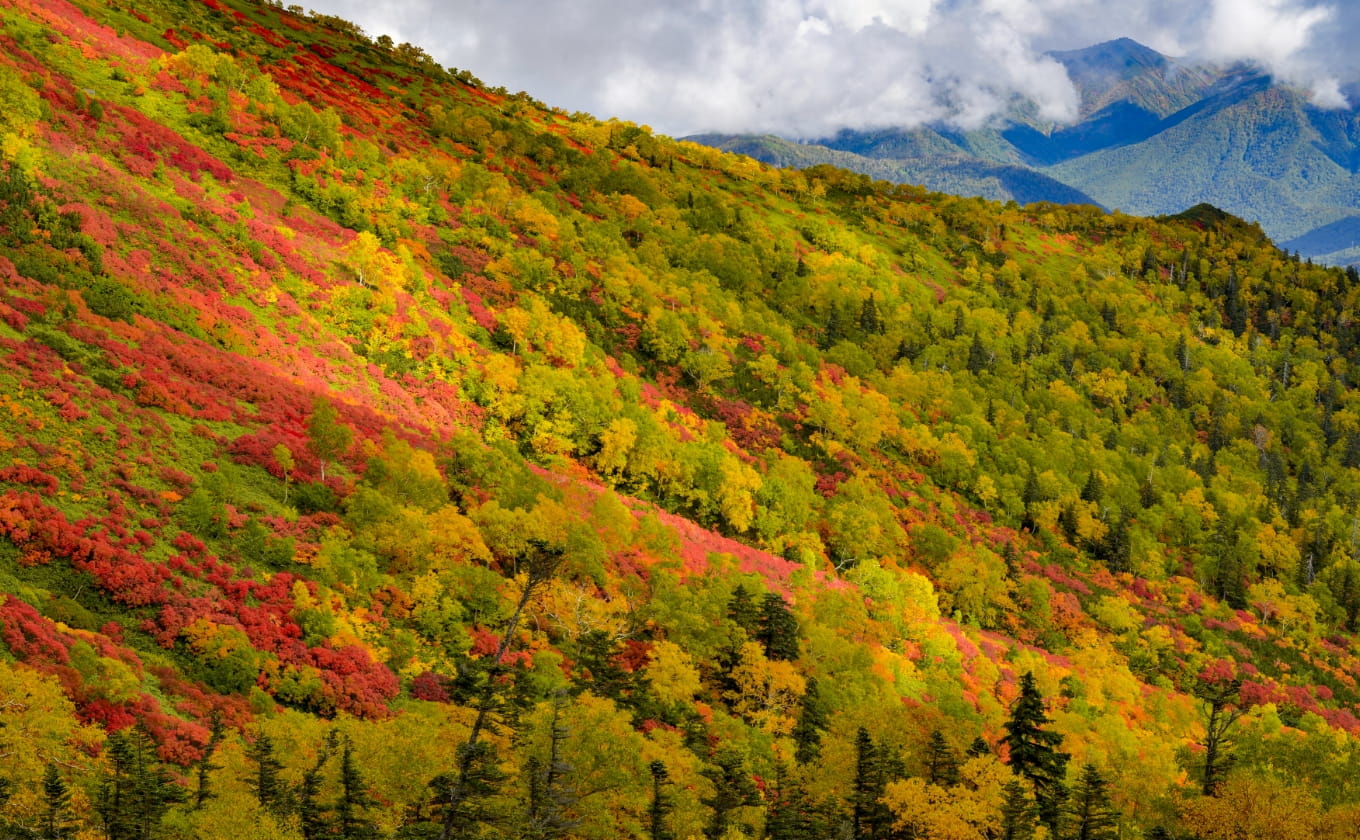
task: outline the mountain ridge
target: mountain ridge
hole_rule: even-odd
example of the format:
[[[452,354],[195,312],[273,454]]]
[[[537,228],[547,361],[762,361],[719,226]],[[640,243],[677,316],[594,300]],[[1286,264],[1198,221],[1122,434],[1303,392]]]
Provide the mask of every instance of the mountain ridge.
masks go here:
[[[1274,238],[1308,248],[1329,248],[1343,241],[1330,234],[1360,214],[1360,184],[1355,181],[1360,119],[1355,111],[1327,111],[1311,105],[1305,92],[1279,85],[1264,72],[1247,65],[1197,66],[1166,57],[1127,38],[1051,55],[1066,67],[1082,101],[1078,121],[1063,127],[1035,121],[1022,108],[1012,110],[1003,128],[957,133],[936,127],[853,132],[805,145],[801,159],[828,162],[896,180],[914,179],[930,187],[995,198],[1071,201],[1078,196],[1101,206],[1145,214],[1170,214],[1192,203],[1211,202],[1262,223]],[[975,169],[997,164],[1031,170],[1026,184],[1044,184],[1043,188],[1015,194],[996,179],[985,183],[949,175],[961,168],[961,158],[943,160],[914,153],[926,137],[943,132],[960,138],[952,143]],[[1351,245],[1336,250],[1305,252],[1305,256],[1342,265],[1360,255]],[[818,146],[875,158],[877,163],[813,152]],[[708,141],[733,150],[742,147],[733,137],[709,136]],[[751,149],[770,163],[778,158],[756,146]],[[1275,166],[1275,173],[1263,174],[1264,165]]]

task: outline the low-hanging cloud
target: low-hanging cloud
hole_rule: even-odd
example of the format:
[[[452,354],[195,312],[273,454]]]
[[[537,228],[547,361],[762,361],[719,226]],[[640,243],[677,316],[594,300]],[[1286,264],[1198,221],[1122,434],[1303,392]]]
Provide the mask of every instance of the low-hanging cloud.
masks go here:
[[[676,136],[703,131],[766,132],[805,138],[823,137],[842,129],[945,123],[972,129],[993,121],[1021,98],[1035,103],[1042,118],[1059,123],[1076,118],[1079,99],[1063,68],[1044,53],[1127,36],[1170,54],[1215,61],[1254,60],[1283,80],[1309,88],[1316,103],[1333,108],[1345,104],[1340,88],[1354,70],[1349,43],[1360,28],[1360,12],[1308,0],[1216,0],[1204,5],[1177,0],[947,0],[694,0],[687,4],[645,0],[319,0],[320,11],[352,19],[370,33],[418,44],[444,65],[470,70],[490,84],[526,91],[551,105],[637,121]]]

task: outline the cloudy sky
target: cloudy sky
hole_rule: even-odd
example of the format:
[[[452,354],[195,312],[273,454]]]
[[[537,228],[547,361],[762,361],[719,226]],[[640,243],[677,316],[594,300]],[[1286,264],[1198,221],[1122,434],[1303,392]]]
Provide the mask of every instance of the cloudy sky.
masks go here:
[[[1213,61],[1252,59],[1265,65],[1278,77],[1311,90],[1316,103],[1329,106],[1344,104],[1341,86],[1360,79],[1352,36],[1360,35],[1360,3],[1350,0],[804,0],[314,0],[306,7],[355,21],[369,33],[419,45],[444,66],[470,70],[486,83],[528,93],[551,106],[632,120],[674,137],[704,131],[769,132],[806,138],[825,137],[844,127],[867,128],[945,120],[970,129],[986,122],[1016,93],[1036,101],[1047,116],[1060,123],[1075,116],[1076,96],[1061,67],[1043,55],[1046,50],[1079,48],[1126,35],[1170,55]]]

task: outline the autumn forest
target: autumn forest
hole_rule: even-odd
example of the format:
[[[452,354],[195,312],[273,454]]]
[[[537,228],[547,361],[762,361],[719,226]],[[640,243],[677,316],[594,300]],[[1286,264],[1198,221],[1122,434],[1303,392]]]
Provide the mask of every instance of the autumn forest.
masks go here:
[[[338,18],[255,0],[5,0],[0,3],[0,838],[380,838],[1004,840],[1355,838],[1360,820],[1360,398],[1360,276],[1282,252],[1258,228],[1206,205],[1154,220],[1078,206],[1004,204],[937,194],[832,168],[782,169],[512,94]]]

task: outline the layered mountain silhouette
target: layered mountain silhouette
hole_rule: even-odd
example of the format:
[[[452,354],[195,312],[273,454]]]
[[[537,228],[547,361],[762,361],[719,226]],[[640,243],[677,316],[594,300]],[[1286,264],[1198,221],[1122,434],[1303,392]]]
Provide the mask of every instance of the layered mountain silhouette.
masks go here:
[[[1279,84],[1258,67],[1246,64],[1207,66],[1180,61],[1126,38],[1078,50],[1050,53],[1066,68],[1080,96],[1080,118],[1071,125],[1040,122],[1032,103],[1018,103],[1002,125],[967,132],[939,125],[869,131],[846,131],[816,142],[796,142],[769,136],[700,135],[690,139],[785,167],[829,163],[888,180],[918,183],[937,190],[1000,200],[1090,203],[1141,215],[1168,215],[1207,202],[1259,223],[1281,246],[1318,260],[1340,264],[1360,263],[1360,110],[1319,108],[1303,90]]]

